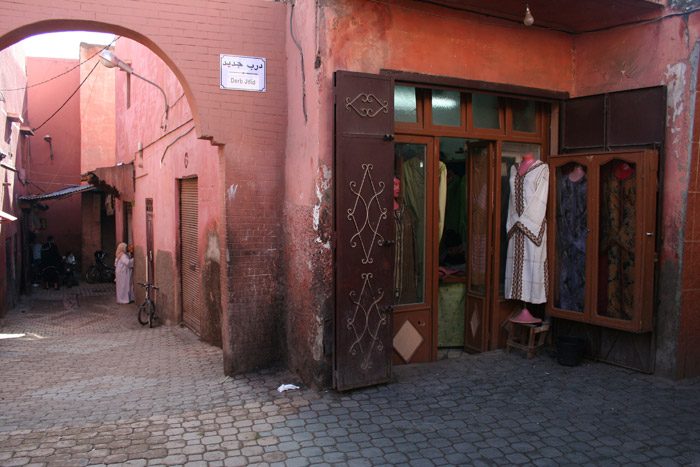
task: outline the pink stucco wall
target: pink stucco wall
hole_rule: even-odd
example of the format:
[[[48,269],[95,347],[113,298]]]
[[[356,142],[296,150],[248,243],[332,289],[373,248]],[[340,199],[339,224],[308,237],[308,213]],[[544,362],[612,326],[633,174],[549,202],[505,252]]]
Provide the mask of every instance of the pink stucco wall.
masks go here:
[[[2,162],[18,170],[20,174],[0,167],[0,180],[2,184],[0,191],[0,210],[21,219],[21,212],[17,197],[26,193],[26,186],[23,182],[27,174],[25,165],[27,160],[26,147],[26,138],[19,133],[22,122],[16,121],[8,125],[6,119],[6,114],[14,114],[26,119],[26,95],[23,89],[26,85],[25,58],[24,49],[20,46],[0,51],[0,87],[3,97],[0,106],[4,112],[0,114],[0,148],[7,156]],[[14,304],[19,294],[23,270],[22,266],[23,244],[22,231],[20,227],[21,220],[0,224],[0,316],[4,315]],[[19,255],[15,257],[15,247]],[[7,269],[8,259],[11,267]]]
[[[63,30],[87,30],[116,33],[143,43],[167,63],[182,85],[194,118],[195,136],[212,141],[221,147],[219,204],[220,210],[219,242],[224,338],[224,368],[227,373],[255,368],[278,359],[280,354],[280,304],[279,295],[279,255],[283,185],[282,171],[286,130],[286,120],[285,3],[256,0],[227,0],[202,4],[145,0],[133,6],[112,0],[69,0],[58,3],[48,0],[34,0],[15,4],[0,17],[0,50],[30,35]],[[219,86],[219,57],[221,53],[267,58],[267,90],[263,93],[222,90]]]
[[[136,72],[164,89],[170,107],[166,130],[161,129],[165,111],[163,96],[156,87],[133,76],[130,83],[130,105],[127,109],[127,74],[112,69],[116,76],[116,120],[117,162],[134,163],[136,182],[132,229],[137,261],[135,273],[137,280],[145,281],[146,269],[143,253],[146,249],[145,199],[153,198],[154,212],[154,245],[156,253],[155,283],[162,289],[158,292],[159,313],[171,323],[181,323],[180,284],[179,280],[180,236],[179,194],[178,179],[196,176],[198,180],[199,265],[202,272],[200,287],[202,300],[201,305],[206,316],[205,297],[220,289],[219,276],[212,278],[203,271],[208,263],[215,262],[218,270],[220,256],[219,247],[219,148],[204,140],[197,139],[191,110],[181,85],[165,63],[146,47],[128,39],[119,39],[114,50],[120,58],[129,62]],[[117,210],[119,219],[123,215],[121,202]],[[221,341],[221,335],[207,340]]]
[[[29,118],[33,127],[37,128],[31,142],[30,173],[28,177],[31,181],[30,194],[46,193],[60,190],[72,185],[80,185],[80,145],[81,139],[79,94],[69,97],[79,86],[80,71],[78,67],[78,60],[28,57],[27,62],[28,89],[27,94]],[[38,216],[46,219],[46,230],[40,233],[41,242],[45,241],[48,235],[53,235],[61,253],[71,250],[77,254],[81,249],[81,196],[63,198],[41,202],[50,208]],[[50,153],[50,146],[43,138],[48,135],[52,137],[53,159]],[[67,101],[66,105],[53,117],[50,116]],[[36,85],[53,77],[57,77],[43,84]]]
[[[81,89],[82,104],[80,109],[81,141],[81,165],[80,170],[82,174],[99,167],[108,167],[115,164],[115,73],[99,63],[98,53],[105,47],[101,45],[81,44],[80,49],[80,78],[81,82],[85,81]]]

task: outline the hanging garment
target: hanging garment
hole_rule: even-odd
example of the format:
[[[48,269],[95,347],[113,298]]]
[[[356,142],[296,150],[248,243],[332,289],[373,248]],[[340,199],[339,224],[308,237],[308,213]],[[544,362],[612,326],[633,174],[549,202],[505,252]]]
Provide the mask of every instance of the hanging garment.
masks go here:
[[[505,279],[505,297],[535,304],[547,302],[548,286],[546,223],[546,209],[549,184],[549,166],[538,160],[521,176],[519,172],[519,164],[512,165],[509,183],[511,192],[506,225],[508,244]]]
[[[415,271],[424,272],[425,220],[425,203],[426,184],[424,163],[422,159],[418,157],[414,157],[404,162],[403,167],[403,199],[407,208],[411,208],[413,215],[413,235],[415,258],[414,257]],[[423,300],[422,289],[417,292],[417,300]]]
[[[587,176],[585,175],[580,179],[572,182],[567,175],[559,180],[559,192],[557,219],[558,260],[560,264],[559,291],[559,302],[557,306],[563,309],[579,312],[584,312],[585,294],[586,250],[587,228]]]
[[[398,209],[394,211],[395,231],[396,240],[395,245],[394,268],[394,304],[408,304],[417,302],[417,279],[415,257],[416,258],[414,236],[414,221],[411,209],[402,204]]]
[[[622,180],[617,179],[614,171],[610,170],[603,178],[602,183],[601,237],[600,260],[601,268],[599,294],[598,314],[618,319],[632,320],[634,297],[636,200],[636,181],[634,175]]]

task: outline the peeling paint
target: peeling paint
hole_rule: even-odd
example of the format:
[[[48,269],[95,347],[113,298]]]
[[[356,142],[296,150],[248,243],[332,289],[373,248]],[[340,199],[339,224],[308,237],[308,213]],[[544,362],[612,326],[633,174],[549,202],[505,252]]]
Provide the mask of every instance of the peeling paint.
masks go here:
[[[238,186],[237,184],[233,184],[228,188],[227,192],[228,200],[231,201],[232,201],[235,196],[236,192],[237,192]]]
[[[324,321],[321,316],[315,316],[315,326],[313,339],[313,343],[311,346],[312,356],[315,361],[321,361],[323,357],[323,351]]]
[[[324,197],[330,188],[332,173],[330,166],[322,165],[319,169],[320,174],[316,184],[316,195],[318,200],[317,204],[313,206],[313,214],[312,212],[313,220],[313,230],[320,233],[319,231],[321,220],[322,207],[324,204]],[[320,234],[315,240],[316,243],[324,243],[324,240]]]
[[[687,65],[683,62],[679,62],[672,66],[667,64],[667,70],[665,73],[665,81],[668,91],[667,99],[669,107],[673,109],[673,113],[671,117],[672,124],[676,119],[682,113],[683,109],[684,95],[686,88],[685,76]]]
[[[218,263],[220,259],[220,250],[219,245],[218,236],[215,232],[213,233],[207,233],[207,243],[205,248],[204,257],[205,260],[210,260],[215,261]]]
[[[320,179],[317,180],[316,189],[316,195],[318,199],[318,204],[315,205],[313,209],[313,227],[316,232],[319,228],[321,206],[323,203],[323,199],[324,193],[330,188],[331,174],[331,169],[327,166],[320,167],[321,175]],[[317,243],[321,243],[322,241],[319,236],[316,240]]]

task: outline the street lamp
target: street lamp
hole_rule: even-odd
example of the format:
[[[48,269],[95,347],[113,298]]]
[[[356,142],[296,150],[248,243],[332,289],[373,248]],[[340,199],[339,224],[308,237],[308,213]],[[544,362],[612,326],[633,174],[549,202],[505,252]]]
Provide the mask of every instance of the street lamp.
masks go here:
[[[169,107],[165,91],[158,85],[152,81],[134,72],[133,68],[125,62],[117,57],[114,53],[106,49],[100,53],[100,61],[105,67],[112,68],[118,68],[129,74],[137,77],[149,83],[159,89],[163,95],[165,108],[164,119],[164,123],[160,126],[164,131],[167,127],[167,122]]]

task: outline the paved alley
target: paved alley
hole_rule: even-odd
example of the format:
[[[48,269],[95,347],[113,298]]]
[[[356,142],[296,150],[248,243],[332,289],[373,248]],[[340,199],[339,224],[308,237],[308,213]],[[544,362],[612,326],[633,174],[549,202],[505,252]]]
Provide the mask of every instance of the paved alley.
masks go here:
[[[546,353],[529,361],[520,353],[493,352],[395,368],[393,383],[343,394],[306,388],[279,393],[280,384],[300,384],[284,369],[274,368],[229,378],[222,374],[222,350],[202,343],[187,328],[159,326],[152,329],[138,325],[135,305],[115,305],[112,284],[51,291],[37,290],[0,321],[0,466],[167,465],[216,466],[248,465],[538,465],[700,465],[700,379],[674,382],[587,360],[578,367],[562,367]]]

